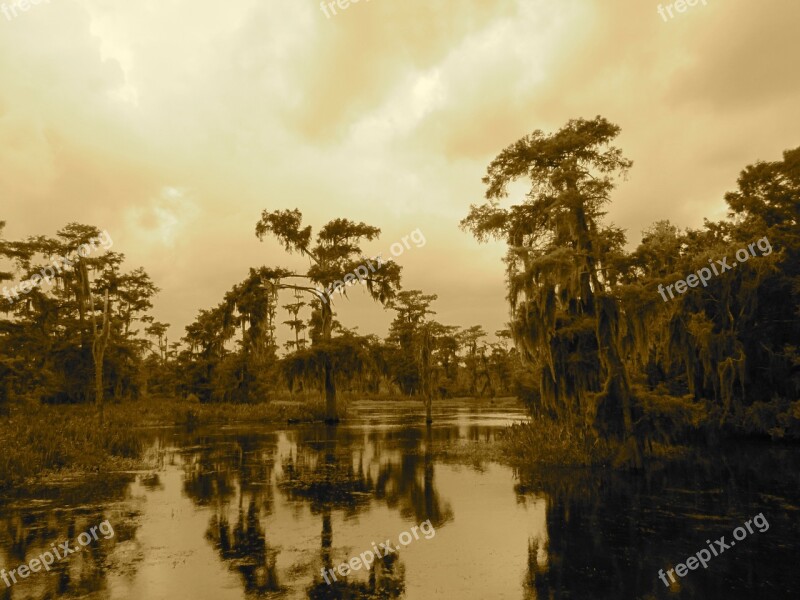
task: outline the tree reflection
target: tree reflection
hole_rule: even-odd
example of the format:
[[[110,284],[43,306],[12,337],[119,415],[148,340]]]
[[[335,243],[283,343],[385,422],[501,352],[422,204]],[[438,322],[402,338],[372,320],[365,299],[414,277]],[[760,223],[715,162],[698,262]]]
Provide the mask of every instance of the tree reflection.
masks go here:
[[[280,583],[277,565],[278,550],[270,547],[261,520],[262,514],[269,515],[273,509],[273,495],[272,482],[275,448],[275,435],[238,435],[212,439],[197,435],[192,440],[194,448],[184,453],[184,493],[199,506],[215,505],[205,536],[218,552],[221,559],[240,576],[246,593],[258,596],[269,592],[282,592],[286,588]],[[232,527],[228,517],[228,505],[238,497],[238,509],[236,522]]]
[[[782,534],[795,543],[798,532],[796,521],[783,509],[800,488],[800,461],[797,454],[775,449],[755,453],[752,448],[731,450],[723,454],[707,449],[681,461],[671,461],[633,476],[623,473],[574,470],[523,472],[517,490],[521,495],[533,491],[546,495],[547,540],[531,540],[528,549],[528,569],[523,586],[537,598],[675,598],[733,598],[737,599],[795,597],[789,590],[796,588],[792,553],[772,553]],[[657,578],[659,569],[668,570],[707,545],[705,541],[725,535],[730,541],[732,529],[760,512],[769,516],[770,531],[749,536],[732,550],[714,557],[707,569],[697,568],[667,587]],[[776,470],[788,476],[774,478]]]
[[[306,592],[310,598],[397,598],[405,591],[405,567],[397,554],[375,559],[368,573],[363,573],[361,579],[339,577],[329,585],[321,576],[321,568],[333,569],[333,514],[337,511],[348,517],[367,511],[375,500],[399,511],[405,518],[419,523],[428,520],[437,527],[453,517],[450,505],[442,500],[436,489],[433,446],[436,441],[458,438],[458,428],[405,428],[366,434],[361,430],[329,424],[299,427],[290,433],[288,450],[281,459],[278,475],[273,472],[279,445],[278,435],[251,435],[204,437],[196,434],[191,441],[193,449],[184,453],[184,493],[200,506],[216,506],[205,535],[229,567],[240,575],[247,594],[282,593],[289,584],[280,578],[277,567],[278,549],[268,544],[269,533],[261,526],[261,518],[274,510],[273,492],[276,487],[286,498],[308,505],[312,515],[319,515],[321,521],[319,566],[309,570],[313,579]],[[229,515],[225,506],[239,498],[238,518]]]
[[[456,428],[440,428],[434,429],[428,424],[424,433],[418,429],[409,429],[401,431],[395,441],[401,451],[399,468],[392,461],[379,464],[375,487],[375,497],[386,502],[389,507],[397,507],[404,517],[412,519],[419,523],[429,519],[436,528],[454,516],[449,503],[443,502],[436,488],[434,462],[434,441],[451,440]],[[391,435],[386,438],[392,440]]]
[[[275,448],[275,436],[237,435],[223,441],[216,439],[213,444],[206,437],[198,437],[193,439],[194,444],[201,447],[184,453],[183,469],[184,473],[184,493],[198,505],[205,506],[213,504],[222,505],[232,501],[238,496],[248,495],[257,501],[266,514],[270,514],[272,510],[273,490],[271,484],[273,472]]]
[[[360,509],[366,509],[373,487],[370,475],[363,462],[363,452],[359,453],[358,465],[354,465],[354,439],[350,437],[335,424],[328,424],[324,429],[314,428],[308,431],[304,443],[298,443],[297,456],[289,456],[283,465],[284,477],[280,483],[281,489],[292,498],[306,499],[310,502],[312,513],[321,514],[322,523],[320,561],[325,570],[333,569],[332,556],[333,532],[331,513],[335,508],[352,514]],[[307,589],[307,596],[312,599],[349,599],[396,598],[401,596],[405,588],[405,571],[399,557],[390,555],[376,560],[370,569],[367,583],[349,580],[338,575],[330,584],[324,581],[319,573],[315,573],[313,582]]]
[[[118,516],[110,517],[96,509],[63,513],[62,511],[16,512],[0,517],[0,562],[8,572],[47,552],[52,552],[52,546],[68,541],[70,549],[81,550],[55,560],[48,571],[41,567],[24,578],[16,574],[16,584],[10,577],[11,587],[6,587],[6,583],[0,583],[0,589],[4,589],[3,598],[21,597],[44,600],[64,595],[77,597],[106,595],[108,587],[107,574],[114,569],[115,563],[112,555],[116,545],[134,537],[136,529],[135,521],[128,519],[124,526]],[[76,540],[78,536],[106,520],[110,521],[114,529],[114,536],[106,540],[102,533],[97,540],[92,539],[86,546],[80,546]]]
[[[236,526],[231,528],[226,515],[221,512],[214,513],[205,536],[212,542],[223,560],[229,563],[230,568],[236,570],[242,578],[246,592],[259,594],[282,591],[276,566],[277,551],[268,547],[264,530],[260,523],[260,511],[255,501],[251,497],[246,515],[240,505]]]

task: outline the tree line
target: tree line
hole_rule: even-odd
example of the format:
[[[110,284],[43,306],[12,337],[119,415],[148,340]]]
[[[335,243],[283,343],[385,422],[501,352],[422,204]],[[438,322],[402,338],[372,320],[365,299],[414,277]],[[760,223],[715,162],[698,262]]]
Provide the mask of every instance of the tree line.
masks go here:
[[[435,296],[400,288],[400,266],[387,262],[365,282],[369,292],[395,314],[386,340],[346,328],[335,318],[334,307],[340,296],[323,301],[314,285],[326,287],[351,268],[358,252],[347,244],[361,233],[375,238],[380,230],[338,218],[322,229],[313,248],[314,256],[306,286],[296,282],[300,275],[278,268],[252,268],[244,280],[232,287],[217,306],[200,312],[179,341],[169,341],[169,324],[156,321],[151,313],[157,288],[142,267],[124,272],[124,255],[113,251],[90,257],[79,257],[61,269],[50,285],[38,286],[22,296],[0,298],[5,316],[0,321],[0,405],[6,410],[10,402],[26,400],[49,404],[97,402],[102,408],[102,399],[131,400],[153,395],[195,396],[202,402],[259,402],[279,398],[321,396],[327,400],[325,417],[336,420],[340,408],[336,402],[337,390],[380,396],[420,396],[425,385],[435,397],[512,395],[510,372],[519,364],[507,330],[498,332],[498,341],[486,342],[487,333],[478,325],[466,329],[443,325],[432,319]],[[97,227],[70,223],[52,238],[37,236],[20,241],[0,240],[0,253],[14,269],[0,273],[0,283],[27,279],[54,255],[66,254],[98,234]],[[299,211],[266,212],[260,223],[289,223],[299,230]],[[282,350],[277,343],[277,329],[282,325],[289,334]],[[424,369],[420,353],[424,351],[427,357]]]
[[[319,295],[363,264],[362,244],[379,238],[380,228],[340,217],[325,224],[314,233],[299,210],[264,210],[254,229],[258,239],[277,239],[286,253],[307,258],[307,268],[297,271],[274,265],[255,267],[212,308],[200,311],[181,340],[169,343],[168,326],[149,315],[157,288],[143,269],[122,272],[123,255],[115,252],[81,259],[58,275],[51,289],[35,289],[16,301],[0,298],[6,318],[0,320],[0,403],[24,397],[41,402],[87,402],[108,396],[135,399],[151,393],[197,396],[202,402],[257,402],[291,394],[321,398],[328,421],[338,419],[337,395],[343,390],[364,394],[417,396],[424,401],[430,421],[432,400],[439,397],[519,395],[535,416],[589,431],[619,444],[618,462],[638,465],[647,442],[732,433],[796,437],[800,432],[800,235],[800,148],[786,151],[781,161],[755,163],[742,170],[735,190],[725,194],[729,218],[684,231],[663,220],[646,229],[638,246],[628,251],[625,232],[603,218],[618,179],[634,166],[613,143],[621,129],[599,117],[573,120],[554,133],[533,132],[503,150],[487,167],[485,201],[472,205],[460,226],[480,241],[498,240],[508,247],[504,261],[510,322],[491,344],[479,325],[463,329],[434,320],[436,295],[402,288],[401,266],[389,261],[362,279],[368,295],[393,315],[388,337],[361,335],[336,320],[335,302],[347,300],[347,288],[333,301]],[[0,240],[0,254],[15,270],[0,273],[0,283],[30,276],[44,257],[71,249],[99,233],[95,227],[71,223],[51,238],[39,236],[20,241]],[[743,263],[664,302],[659,290],[764,237],[775,251]],[[531,189],[515,204],[506,202],[510,183],[527,180]],[[280,350],[275,332],[285,325],[289,339]]]

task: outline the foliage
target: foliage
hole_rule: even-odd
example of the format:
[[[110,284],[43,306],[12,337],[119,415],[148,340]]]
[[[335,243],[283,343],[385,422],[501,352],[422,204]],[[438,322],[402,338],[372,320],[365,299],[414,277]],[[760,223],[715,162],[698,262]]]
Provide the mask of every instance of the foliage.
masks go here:
[[[620,346],[623,330],[620,306],[611,289],[616,278],[612,266],[624,243],[624,234],[612,226],[603,226],[600,221],[614,185],[614,178],[625,174],[632,165],[612,143],[620,129],[599,116],[593,120],[574,119],[552,136],[538,130],[505,149],[489,166],[484,181],[487,187],[485,204],[472,207],[461,225],[483,241],[490,237],[505,241],[508,247],[506,258],[508,298],[512,314],[512,333],[526,360],[539,371],[541,398],[550,414],[575,426],[591,414],[597,430],[610,437],[625,440],[634,467],[641,463],[633,433],[634,401],[630,393],[629,375]],[[510,183],[520,178],[529,178],[531,189],[521,202],[506,209],[499,207]]]
[[[610,445],[590,429],[579,429],[572,427],[566,422],[543,418],[534,420],[530,423],[514,424],[505,432],[502,442],[506,454],[511,462],[525,465],[576,466],[580,467],[609,464],[611,457]]]
[[[320,229],[312,246],[312,230],[310,226],[302,227],[302,215],[298,209],[270,212],[265,210],[256,226],[256,235],[261,241],[268,235],[275,237],[288,253],[297,253],[309,259],[310,264],[305,274],[289,272],[283,269],[272,270],[275,274],[267,277],[274,289],[288,289],[303,293],[310,293],[316,299],[310,334],[313,344],[318,346],[318,351],[314,356],[321,361],[323,389],[325,395],[327,419],[333,421],[338,419],[336,388],[336,376],[329,350],[334,328],[333,295],[324,293],[318,290],[341,291],[346,297],[346,286],[354,282],[357,269],[366,270],[364,253],[361,248],[362,241],[371,241],[379,236],[381,230],[362,222],[358,223],[345,219],[334,219]],[[378,268],[360,277],[371,297],[384,305],[391,301],[400,286],[401,267],[392,260]],[[288,284],[282,279],[308,279],[309,285]]]
[[[614,143],[620,128],[600,117],[573,120],[551,135],[537,130],[504,149],[487,167],[485,201],[472,207],[461,225],[481,242],[493,238],[506,243],[505,269],[510,322],[490,340],[481,326],[452,327],[433,320],[436,295],[401,288],[400,266],[390,260],[362,278],[369,297],[395,313],[386,339],[357,334],[337,321],[333,303],[346,299],[354,271],[366,268],[362,244],[378,239],[380,228],[338,217],[313,232],[298,210],[264,211],[254,230],[258,239],[275,238],[285,251],[309,260],[302,273],[279,267],[255,267],[211,309],[201,310],[179,343],[168,339],[169,324],[156,321],[150,313],[157,288],[143,268],[123,271],[124,255],[112,251],[76,258],[72,251],[101,234],[96,227],[71,222],[51,237],[41,235],[14,242],[1,237],[6,223],[0,220],[0,286],[28,279],[50,265],[53,256],[74,256],[53,273],[53,285],[37,287],[15,300],[0,295],[0,403],[1,435],[11,449],[0,461],[0,483],[8,484],[16,468],[23,475],[68,465],[91,468],[137,454],[138,446],[113,417],[126,411],[128,422],[147,420],[196,423],[201,420],[315,418],[338,418],[337,392],[395,399],[400,395],[423,398],[429,415],[434,398],[465,396],[493,398],[514,392],[530,409],[535,425],[511,430],[508,448],[534,460],[579,465],[612,460],[639,467],[644,449],[725,435],[749,435],[788,440],[800,437],[800,148],[785,151],[781,160],[748,165],[726,197],[728,218],[684,231],[662,219],[644,231],[637,247],[627,251],[625,233],[603,219],[617,179],[633,166]],[[88,434],[71,412],[62,424],[45,404],[85,404],[105,396],[117,403],[156,395],[158,402],[109,404],[110,428]],[[756,243],[762,252],[664,302],[658,290]],[[504,206],[511,184],[524,179],[530,188],[517,202]],[[293,333],[282,357],[276,341],[279,324]],[[54,419],[53,434],[45,433],[48,414]],[[340,294],[323,295],[341,281]],[[291,318],[279,323],[280,305]],[[276,404],[284,396],[294,404]]]
[[[624,232],[601,221],[616,175],[623,175],[632,165],[612,143],[620,129],[600,117],[592,120],[575,119],[551,136],[537,131],[506,148],[487,168],[485,203],[473,206],[461,225],[481,242],[493,238],[505,241],[508,298],[512,313],[511,332],[527,368],[514,377],[515,385],[539,423],[555,423],[569,431],[582,431],[589,422],[603,439],[623,441],[618,459],[636,467],[643,443],[673,443],[705,437],[712,440],[717,433],[798,437],[796,399],[800,393],[800,361],[797,349],[800,322],[800,148],[784,152],[783,160],[747,166],[740,176],[737,190],[724,196],[730,210],[727,220],[705,223],[703,229],[680,231],[668,221],[659,221],[644,232],[638,248],[626,253]],[[756,242],[762,253],[713,278],[665,302],[659,294],[660,289],[742,249],[753,248]],[[530,191],[518,205],[500,206],[510,183],[520,178],[530,179]]]
[[[0,488],[16,485],[30,477],[39,476],[46,472],[67,469],[74,471],[97,471],[125,465],[123,459],[134,461],[140,458],[144,448],[141,439],[129,426],[129,421],[109,420],[103,428],[98,428],[91,409],[84,407],[68,409],[50,407],[29,408],[25,411],[13,410],[10,416],[0,419],[0,444],[5,449],[0,455]]]
[[[16,242],[0,240],[0,256],[11,262],[14,271],[0,273],[0,283],[14,280],[26,281],[45,273],[51,278],[51,286],[44,283],[14,299],[10,292],[0,299],[0,308],[8,317],[0,320],[0,370],[4,378],[0,398],[10,401],[28,397],[50,403],[76,403],[92,401],[103,394],[137,396],[142,392],[140,373],[143,346],[134,327],[152,307],[151,298],[158,290],[142,268],[125,274],[121,269],[125,256],[112,251],[81,256],[75,252],[81,245],[104,239],[99,229],[92,226],[71,223],[57,232],[56,237],[37,236]],[[109,301],[109,322],[103,322],[104,302],[93,302],[92,298],[103,298],[107,292]],[[104,357],[96,343],[108,335],[108,342]],[[103,323],[102,334],[95,328],[98,321]],[[96,372],[106,374],[94,384]],[[93,351],[97,352],[98,369],[93,358]]]

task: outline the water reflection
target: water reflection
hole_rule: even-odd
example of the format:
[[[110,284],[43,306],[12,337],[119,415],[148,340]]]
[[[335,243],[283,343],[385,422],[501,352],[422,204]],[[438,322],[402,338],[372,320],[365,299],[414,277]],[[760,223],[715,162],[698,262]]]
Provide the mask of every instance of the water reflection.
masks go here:
[[[0,559],[8,581],[0,584],[3,598],[52,598],[66,596],[82,597],[92,595],[103,597],[107,595],[108,571],[116,567],[122,556],[117,550],[135,537],[135,509],[122,501],[129,500],[127,492],[131,477],[112,477],[102,481],[96,480],[77,485],[72,484],[38,490],[41,497],[34,502],[19,500],[7,503],[0,510]],[[63,542],[72,550],[79,550],[55,560],[48,570],[39,565],[24,578],[18,572],[11,574],[21,565],[26,565],[56,547],[63,556]],[[76,537],[107,520],[113,529],[113,538],[100,534],[85,546],[78,544]]]
[[[543,549],[533,542],[529,547],[529,564],[526,585],[537,598],[733,598],[796,598],[800,588],[795,563],[800,551],[798,518],[800,514],[800,453],[795,449],[753,446],[699,453],[690,460],[652,469],[642,475],[628,476],[617,473],[555,472],[521,473],[520,493],[536,490],[547,495],[547,541]],[[748,536],[734,547],[709,561],[707,569],[697,568],[667,588],[658,578],[658,569],[671,569],[724,534],[729,542],[734,528],[762,512],[770,524],[770,530]]]
[[[752,447],[708,453],[634,476],[576,471],[510,473],[508,469],[478,459],[469,466],[443,463],[435,448],[454,443],[493,441],[500,428],[457,414],[449,424],[431,428],[416,425],[310,426],[236,441],[224,436],[211,440],[193,440],[201,449],[192,451],[186,489],[202,505],[212,501],[228,503],[245,493],[262,503],[266,535],[276,528],[275,556],[288,551],[281,571],[281,559],[273,561],[284,581],[305,581],[303,592],[309,598],[447,597],[456,592],[464,597],[563,598],[709,598],[793,597],[799,589],[791,562],[797,554],[798,542],[799,454],[795,448]],[[369,548],[373,542],[429,519],[440,533],[435,542],[423,542],[375,565],[370,573],[355,573],[328,586],[319,569],[330,569]],[[772,523],[769,535],[759,534],[667,589],[657,577],[658,570],[672,568],[687,557],[761,511]],[[290,518],[308,534],[302,549],[289,542],[283,525]],[[312,538],[316,540],[316,560],[309,557]],[[777,559],[770,547],[784,548]],[[312,519],[317,519],[316,533],[310,533]],[[296,585],[287,582],[288,590],[299,592]]]
[[[401,414],[372,412],[364,420],[347,424],[302,426],[283,430],[254,427],[148,433],[162,449],[163,464],[156,472],[37,490],[28,497],[0,502],[0,557],[6,570],[24,563],[49,548],[109,518],[117,534],[7,589],[0,583],[0,598],[186,599],[297,598],[327,599],[556,598],[790,598],[800,591],[794,562],[800,548],[800,449],[751,446],[700,455],[634,476],[568,470],[521,472],[484,460],[480,451],[516,414],[493,409],[491,413],[455,408],[430,428]],[[669,569],[700,549],[762,511],[770,529],[752,536],[666,589],[658,578],[658,569]],[[327,583],[321,575],[389,538],[396,547],[399,534],[429,519],[437,535],[418,539],[361,570]],[[459,446],[474,448],[462,460],[443,450]]]
[[[345,430],[340,436],[337,425],[329,425],[324,428],[312,428],[307,430],[293,452],[283,462],[283,475],[278,485],[291,499],[307,499],[313,513],[321,515],[322,527],[320,538],[320,568],[329,571],[335,568],[332,553],[334,532],[331,515],[333,510],[341,510],[350,515],[357,511],[366,509],[375,490],[370,464],[365,465],[365,452]],[[306,590],[309,598],[315,599],[364,598],[396,598],[401,596],[405,588],[404,578],[405,572],[402,562],[396,555],[387,555],[376,560],[369,571],[367,583],[350,578],[339,578],[332,574],[334,581],[324,581],[320,575],[315,575],[314,581]]]
[[[378,598],[423,597],[419,592],[429,586],[430,576],[416,578],[411,590],[406,579],[411,559],[426,571],[434,567],[439,552],[452,552],[452,565],[437,575],[448,583],[437,585],[442,589],[462,578],[458,560],[470,560],[468,548],[480,555],[486,548],[458,540],[469,533],[469,523],[451,543],[421,540],[392,554],[376,559],[369,570],[355,571],[328,584],[322,577],[322,569],[333,569],[381,541],[392,539],[397,547],[397,535],[412,526],[429,520],[441,538],[456,520],[451,500],[437,485],[437,472],[443,468],[452,478],[449,486],[456,497],[467,495],[481,474],[473,469],[437,464],[436,445],[492,439],[499,429],[494,424],[480,425],[460,414],[451,424],[440,426],[307,425],[288,431],[219,432],[182,434],[179,441],[184,494],[197,506],[209,510],[205,537],[228,568],[238,573],[246,594],[287,593],[292,597],[325,598]],[[501,481],[508,504],[527,512],[527,505],[515,499],[511,470],[495,466],[495,485]],[[518,583],[510,586],[521,590],[521,559],[516,566]],[[522,546],[510,554],[523,555]],[[291,536],[292,525],[299,534]]]
[[[263,594],[267,592],[277,592],[285,589],[279,584],[276,563],[277,551],[268,547],[264,530],[260,522],[260,509],[251,497],[246,514],[240,505],[237,521],[232,529],[225,513],[215,512],[205,535],[214,545],[223,560],[230,563],[231,567],[239,572],[243,582],[245,591],[249,594]]]

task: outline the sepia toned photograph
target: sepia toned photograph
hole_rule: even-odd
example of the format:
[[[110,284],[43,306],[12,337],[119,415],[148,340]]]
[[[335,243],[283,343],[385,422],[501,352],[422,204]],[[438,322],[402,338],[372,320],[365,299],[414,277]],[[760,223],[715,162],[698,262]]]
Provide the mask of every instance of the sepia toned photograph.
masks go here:
[[[800,598],[800,39],[800,2],[786,0],[0,0],[0,600],[779,600]]]

